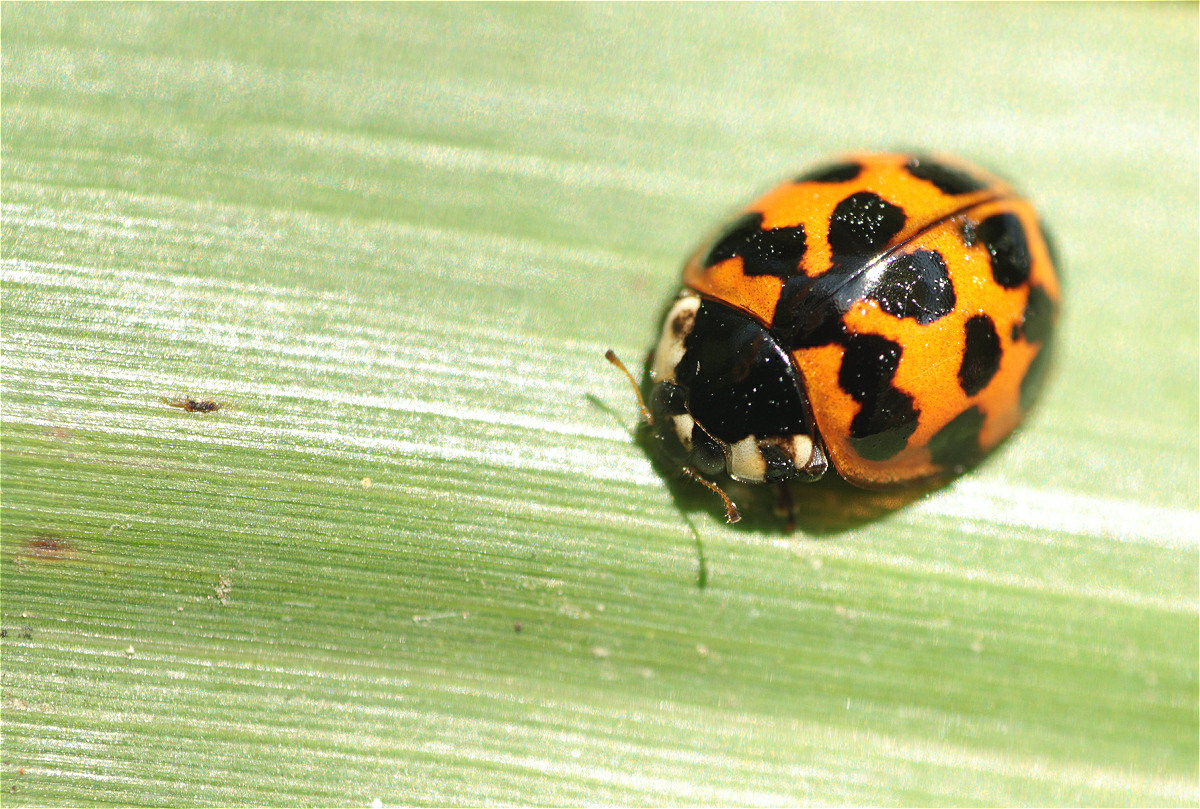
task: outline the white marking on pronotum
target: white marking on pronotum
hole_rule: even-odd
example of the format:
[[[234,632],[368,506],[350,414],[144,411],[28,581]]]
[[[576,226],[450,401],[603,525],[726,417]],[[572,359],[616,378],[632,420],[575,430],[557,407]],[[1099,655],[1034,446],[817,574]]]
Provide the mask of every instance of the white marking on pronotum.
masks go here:
[[[692,435],[695,425],[695,420],[691,415],[686,413],[673,416],[671,418],[672,423],[680,442],[684,449],[690,452],[693,446]]]
[[[689,291],[682,294],[666,316],[661,337],[655,352],[651,378],[656,382],[674,381],[676,367],[683,358],[685,338],[689,335],[701,302],[699,296]]]

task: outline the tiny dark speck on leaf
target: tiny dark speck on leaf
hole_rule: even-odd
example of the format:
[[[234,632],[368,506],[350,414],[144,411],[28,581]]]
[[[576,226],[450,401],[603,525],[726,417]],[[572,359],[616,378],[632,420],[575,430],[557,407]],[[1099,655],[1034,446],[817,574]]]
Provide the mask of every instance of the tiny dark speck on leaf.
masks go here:
[[[52,534],[40,534],[29,540],[27,544],[27,554],[32,557],[49,560],[74,558],[75,550],[68,542]]]
[[[184,399],[169,399],[164,397],[160,400],[169,406],[185,410],[187,412],[200,412],[205,413],[218,411],[221,407],[220,403],[213,400],[200,400],[188,398]]]

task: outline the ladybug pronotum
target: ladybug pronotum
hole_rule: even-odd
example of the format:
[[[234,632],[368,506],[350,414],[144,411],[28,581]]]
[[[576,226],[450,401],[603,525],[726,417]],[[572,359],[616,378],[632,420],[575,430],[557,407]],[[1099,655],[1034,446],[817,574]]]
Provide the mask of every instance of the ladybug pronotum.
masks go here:
[[[850,484],[883,488],[961,473],[1011,433],[1031,404],[1043,376],[1061,295],[1052,252],[1034,209],[1001,179],[953,158],[903,154],[859,154],[805,173],[758,198],[690,258],[683,269],[683,289],[667,314],[660,338],[648,361],[649,406],[645,421],[654,425],[666,456],[678,462],[684,473],[725,496],[708,478],[724,474],[744,483],[783,483],[818,480],[831,467]],[[725,497],[729,520],[737,520],[737,508]]]

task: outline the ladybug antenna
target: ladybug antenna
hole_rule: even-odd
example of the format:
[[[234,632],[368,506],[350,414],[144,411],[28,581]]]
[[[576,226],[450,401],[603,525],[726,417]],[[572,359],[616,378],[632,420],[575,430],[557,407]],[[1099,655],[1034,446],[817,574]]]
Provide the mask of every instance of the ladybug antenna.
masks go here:
[[[741,517],[740,513],[736,506],[728,496],[719,486],[703,477],[694,469],[685,465],[682,469],[683,474],[692,480],[701,484],[721,497],[724,503],[727,517],[727,522],[734,523],[740,521]]]
[[[652,414],[646,405],[636,380],[628,369],[615,353],[612,349],[607,349],[605,356],[608,361],[619,369],[627,378],[635,394],[641,411],[641,415],[644,422],[649,425],[654,425],[654,420]]]

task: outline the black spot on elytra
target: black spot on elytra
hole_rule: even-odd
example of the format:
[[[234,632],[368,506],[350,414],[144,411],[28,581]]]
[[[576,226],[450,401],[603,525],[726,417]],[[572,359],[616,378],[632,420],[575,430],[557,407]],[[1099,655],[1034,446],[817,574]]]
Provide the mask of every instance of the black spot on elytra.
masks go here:
[[[906,447],[908,439],[917,428],[919,415],[913,406],[912,397],[893,387],[892,380],[898,367],[902,351],[898,344],[877,335],[852,335],[846,339],[846,346],[839,372],[839,383],[861,406],[851,423],[850,441],[859,455],[868,460],[881,461],[893,457]]]
[[[993,320],[986,315],[976,315],[968,320],[965,325],[965,345],[962,362],[958,374],[961,387],[967,395],[972,396],[980,392],[991,380],[999,369],[1002,351],[999,338]]]
[[[799,273],[799,264],[806,251],[806,236],[802,225],[769,229],[762,229],[763,214],[752,211],[735,220],[716,240],[704,258],[704,266],[709,267],[735,257],[740,257],[743,262],[743,271],[750,276],[772,275],[786,279]]]
[[[902,352],[900,345],[882,336],[867,334],[850,336],[846,341],[846,347],[839,371],[838,384],[858,402],[877,395],[889,387],[898,367]]]
[[[871,257],[885,246],[905,226],[906,218],[903,209],[870,192],[862,191],[843,199],[835,208],[830,220],[828,241],[837,258],[855,257]]]
[[[977,234],[991,256],[992,273],[996,282],[1006,288],[1014,288],[1026,282],[1030,276],[1032,261],[1024,228],[1017,216],[1011,213],[1001,213],[988,217],[977,226]]]
[[[894,388],[889,388],[876,398],[863,403],[860,411],[851,422],[851,433],[850,440],[857,453],[865,459],[875,461],[884,461],[893,457],[903,450],[918,424],[919,415],[913,406],[913,398]]]
[[[855,162],[843,162],[823,166],[795,177],[795,183],[813,182],[820,183],[836,183],[849,181],[858,177],[862,170],[862,165]]]
[[[934,463],[949,470],[957,472],[979,460],[983,454],[980,438],[980,434],[985,418],[979,407],[972,406],[961,413],[937,432],[930,440],[928,446]]]
[[[840,342],[845,335],[841,317],[855,301],[858,289],[851,289],[847,273],[835,268],[815,278],[797,276],[785,282],[775,311],[772,329],[788,351]]]
[[[978,191],[987,188],[987,183],[960,169],[949,166],[927,157],[919,156],[912,159],[905,168],[913,177],[930,182],[945,194],[956,195]]]
[[[1049,336],[1052,330],[1056,306],[1041,285],[1035,285],[1030,289],[1021,322],[1013,325],[1012,332],[1012,340],[1024,339],[1029,342],[1044,342]]]
[[[927,325],[943,317],[952,311],[957,301],[947,267],[941,254],[936,251],[918,250],[910,254],[901,255],[888,263],[877,285],[867,293],[866,297],[879,303],[882,310],[898,318],[911,318],[923,325]]]

